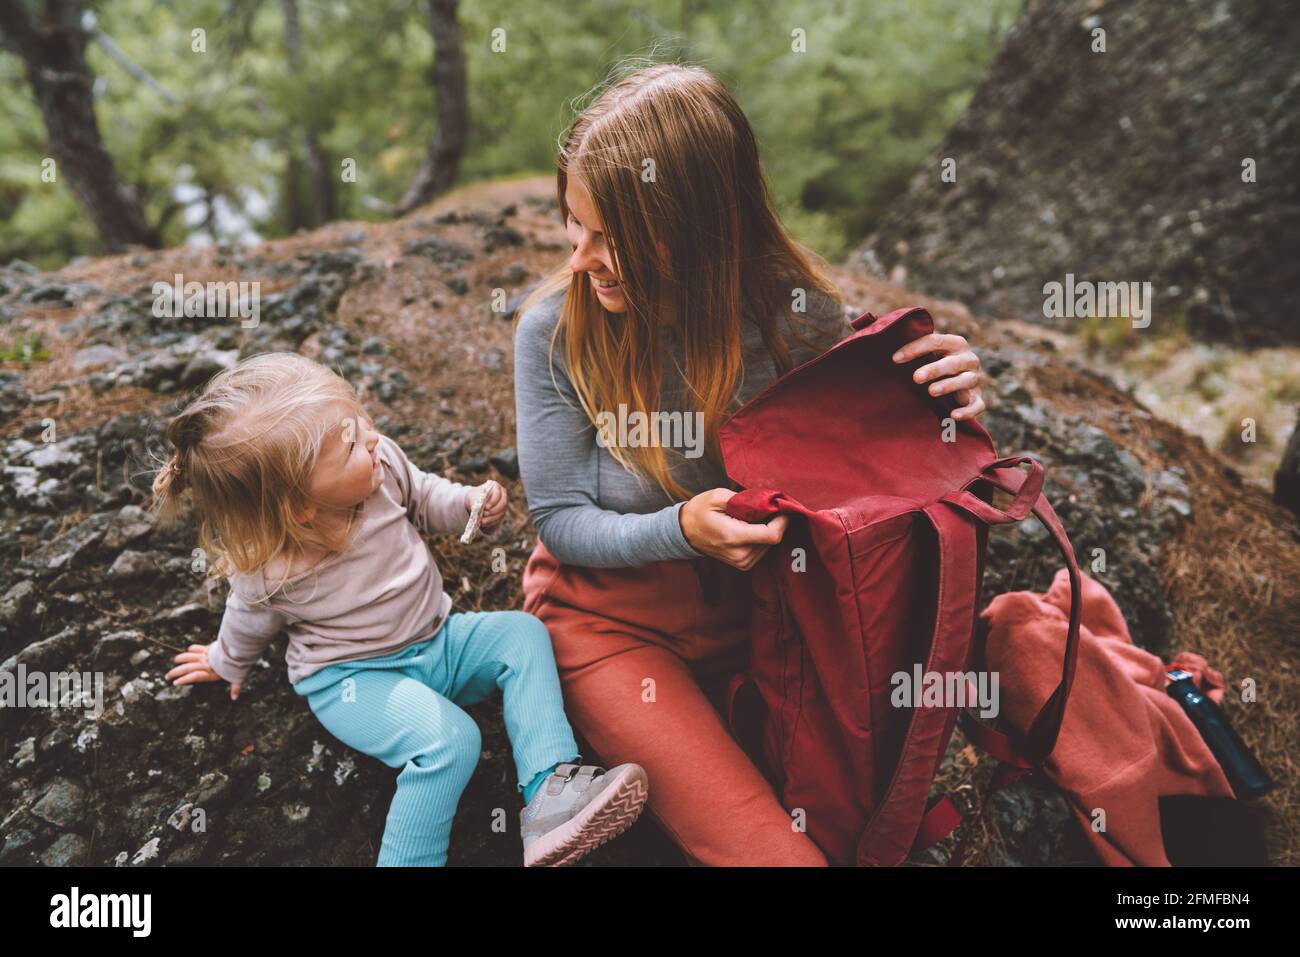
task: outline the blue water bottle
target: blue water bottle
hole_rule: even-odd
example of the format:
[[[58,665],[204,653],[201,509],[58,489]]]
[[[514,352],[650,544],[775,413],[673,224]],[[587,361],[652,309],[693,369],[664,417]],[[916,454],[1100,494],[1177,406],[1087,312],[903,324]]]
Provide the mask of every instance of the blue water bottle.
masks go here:
[[[1237,798],[1241,800],[1252,800],[1268,792],[1274,785],[1247,746],[1230,724],[1222,710],[1197,688],[1192,674],[1179,668],[1166,673],[1170,681],[1166,688],[1168,694],[1179,702],[1200,733],[1224,772]]]

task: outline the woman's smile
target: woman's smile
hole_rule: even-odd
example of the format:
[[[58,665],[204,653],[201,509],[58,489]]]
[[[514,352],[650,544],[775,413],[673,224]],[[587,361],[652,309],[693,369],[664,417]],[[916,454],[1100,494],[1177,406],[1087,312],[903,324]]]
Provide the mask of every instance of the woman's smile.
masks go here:
[[[621,299],[621,284],[614,280],[605,280],[593,275],[592,278],[593,285],[597,293],[600,298],[612,301]]]

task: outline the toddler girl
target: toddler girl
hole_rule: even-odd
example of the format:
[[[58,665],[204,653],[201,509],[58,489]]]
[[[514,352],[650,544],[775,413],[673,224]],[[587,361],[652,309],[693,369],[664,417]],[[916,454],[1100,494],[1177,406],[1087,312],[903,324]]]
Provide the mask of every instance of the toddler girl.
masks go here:
[[[166,429],[176,453],[154,478],[155,506],[172,516],[188,491],[198,517],[200,543],[231,586],[217,641],[179,653],[166,677],[177,685],[222,679],[230,683],[232,700],[273,636],[287,631],[289,680],[328,731],[347,745],[400,769],[378,857],[378,865],[444,865],[454,811],[481,753],[480,731],[462,708],[502,690],[504,716],[525,806],[520,814],[525,866],[568,864],[627,828],[641,812],[648,792],[644,770],[631,763],[608,769],[582,764],[564,708],[548,631],[539,619],[521,611],[453,612],[438,569],[418,532],[458,532],[465,527],[476,489],[418,470],[392,440],[375,432],[350,386],[333,371],[295,353],[255,355],[217,376]],[[483,527],[496,524],[506,512],[506,491],[493,482],[480,515]]]

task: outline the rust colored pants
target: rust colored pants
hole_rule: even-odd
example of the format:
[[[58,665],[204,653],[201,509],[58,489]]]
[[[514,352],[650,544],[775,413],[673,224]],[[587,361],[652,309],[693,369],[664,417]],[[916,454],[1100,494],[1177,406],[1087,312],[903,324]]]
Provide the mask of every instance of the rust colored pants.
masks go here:
[[[710,558],[658,562],[636,568],[592,568],[561,564],[539,541],[530,557],[523,576],[524,609],[542,619],[551,635],[568,720],[596,751],[597,762],[607,767],[632,761],[646,768],[650,794],[648,808],[695,866],[826,866],[826,858],[807,835],[796,830],[770,785],[732,736],[724,720],[727,679],[747,664],[750,591],[745,573]]]

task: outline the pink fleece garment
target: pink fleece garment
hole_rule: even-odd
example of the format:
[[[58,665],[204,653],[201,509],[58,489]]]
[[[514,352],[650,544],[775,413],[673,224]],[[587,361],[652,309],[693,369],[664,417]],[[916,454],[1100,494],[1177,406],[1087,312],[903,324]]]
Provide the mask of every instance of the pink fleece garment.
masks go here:
[[[1119,608],[1103,585],[1084,574],[1081,628],[1076,670],[1058,741],[1044,771],[1065,792],[1087,838],[1108,866],[1171,866],[1164,849],[1158,798],[1167,795],[1234,796],[1230,784],[1193,722],[1165,691],[1167,670],[1178,667],[1191,672],[1203,693],[1218,704],[1224,697],[1224,677],[1197,654],[1181,651],[1170,665],[1133,644]],[[1060,680],[1068,622],[1070,588],[1067,569],[1061,568],[1047,593],[1013,592],[997,596],[981,614],[991,623],[986,649],[988,667],[1000,673],[1001,715],[1022,737]],[[1106,837],[1093,830],[1093,809],[1105,810]]]

